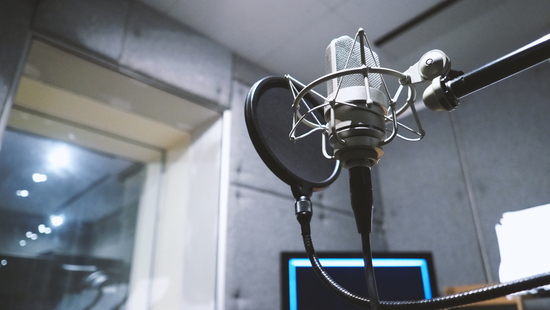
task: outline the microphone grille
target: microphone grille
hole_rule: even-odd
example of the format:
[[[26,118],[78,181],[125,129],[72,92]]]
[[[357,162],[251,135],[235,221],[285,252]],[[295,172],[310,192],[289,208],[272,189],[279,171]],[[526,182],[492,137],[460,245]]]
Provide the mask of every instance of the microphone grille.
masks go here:
[[[326,57],[326,70],[327,74],[333,73],[348,68],[355,68],[361,66],[360,44],[358,43],[354,44],[355,40],[348,36],[343,36],[331,41],[331,43],[327,46],[325,55]],[[327,94],[331,94],[337,89],[339,79],[341,84],[341,88],[356,86],[365,86],[364,80],[362,74],[352,74],[337,79],[333,79],[327,83]],[[379,59],[376,53],[372,52],[374,55],[374,59],[369,48],[365,47],[365,60],[368,67],[379,67]],[[380,74],[369,73],[368,76],[370,86],[375,89],[382,90],[382,79]],[[350,57],[350,52],[352,49],[353,45],[353,50]]]

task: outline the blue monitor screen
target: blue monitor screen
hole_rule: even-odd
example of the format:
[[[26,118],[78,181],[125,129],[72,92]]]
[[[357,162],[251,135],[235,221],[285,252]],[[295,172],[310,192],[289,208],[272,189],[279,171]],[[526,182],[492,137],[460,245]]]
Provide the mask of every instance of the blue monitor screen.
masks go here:
[[[380,300],[409,300],[430,299],[437,295],[432,262],[430,253],[395,253],[393,254],[375,254],[373,261],[379,296]],[[309,259],[302,253],[283,253],[282,257],[283,277],[283,310],[331,309],[347,309],[351,310],[362,309],[342,299],[327,288],[317,276],[311,267]],[[347,254],[337,253],[319,254],[321,263],[328,274],[340,285],[356,295],[368,297],[364,271],[364,263],[360,253]]]

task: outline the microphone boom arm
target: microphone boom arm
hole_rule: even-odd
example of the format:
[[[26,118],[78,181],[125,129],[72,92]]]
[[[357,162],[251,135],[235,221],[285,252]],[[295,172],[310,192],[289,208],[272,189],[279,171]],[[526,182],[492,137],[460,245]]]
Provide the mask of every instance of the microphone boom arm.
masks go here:
[[[550,58],[550,34],[549,34],[515,51],[469,73],[463,74],[457,77],[450,79],[446,76],[437,77],[433,80],[431,85],[426,89],[423,96],[425,105],[432,110],[440,110],[453,111],[459,104],[459,99],[484,88],[532,67]]]

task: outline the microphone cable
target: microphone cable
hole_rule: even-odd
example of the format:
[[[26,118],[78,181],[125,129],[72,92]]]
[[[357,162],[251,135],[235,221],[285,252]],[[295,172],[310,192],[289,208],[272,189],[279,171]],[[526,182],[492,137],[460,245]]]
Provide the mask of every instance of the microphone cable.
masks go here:
[[[370,167],[362,166],[349,167],[349,178],[351,203],[355,218],[358,232],[361,236],[364,265],[368,295],[370,298],[370,310],[380,310],[380,302],[378,296],[377,287],[372,260],[372,254],[370,238],[372,229],[373,213],[373,197],[371,173]]]

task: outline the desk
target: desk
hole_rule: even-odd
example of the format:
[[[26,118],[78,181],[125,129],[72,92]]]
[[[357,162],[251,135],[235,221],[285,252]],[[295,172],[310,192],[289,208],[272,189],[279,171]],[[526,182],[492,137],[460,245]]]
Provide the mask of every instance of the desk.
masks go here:
[[[507,306],[515,305],[518,310],[524,310],[523,305],[523,301],[522,303],[523,296],[516,296],[512,299],[507,299],[509,298],[505,297],[501,297],[494,299],[488,300],[481,302],[472,304],[464,308],[465,309],[471,306],[479,307],[500,306],[509,305]],[[447,287],[443,290],[445,295],[450,295],[457,294],[463,292],[480,288],[490,285],[491,284],[481,284],[477,285],[473,285],[457,286]]]

